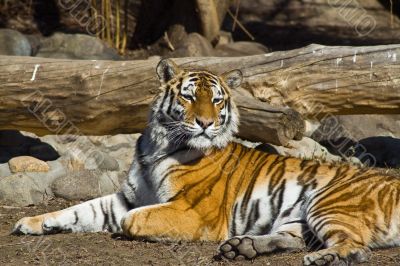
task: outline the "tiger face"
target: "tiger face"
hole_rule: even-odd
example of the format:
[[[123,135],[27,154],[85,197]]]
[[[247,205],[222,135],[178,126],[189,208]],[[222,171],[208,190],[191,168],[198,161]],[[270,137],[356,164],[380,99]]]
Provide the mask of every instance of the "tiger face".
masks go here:
[[[161,83],[162,92],[157,99],[153,109],[153,116],[166,130],[169,141],[177,145],[184,144],[197,149],[207,149],[212,147],[223,148],[231,141],[233,136],[238,130],[238,112],[232,98],[230,89],[240,86],[242,79],[242,74],[240,70],[235,70],[227,72],[219,76],[207,71],[193,71],[180,69],[171,59],[165,59],[160,62],[157,67],[157,73]]]

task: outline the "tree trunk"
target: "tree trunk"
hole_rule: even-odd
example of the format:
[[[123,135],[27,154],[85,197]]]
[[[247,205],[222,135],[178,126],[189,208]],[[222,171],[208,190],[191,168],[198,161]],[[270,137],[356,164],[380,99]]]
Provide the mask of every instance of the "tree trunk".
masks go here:
[[[365,47],[330,47],[313,45],[301,49],[246,57],[204,58],[180,58],[175,61],[186,68],[206,68],[217,73],[236,68],[242,69],[245,77],[243,89],[237,90],[234,95],[241,114],[240,136],[249,139],[283,145],[293,138],[300,139],[304,131],[304,123],[299,113],[308,118],[321,118],[329,114],[400,113],[400,77],[398,69],[397,56],[400,52],[400,45]],[[15,129],[29,131],[39,134],[89,134],[93,135],[140,132],[146,124],[149,104],[157,93],[159,85],[154,70],[158,60],[154,59],[135,61],[62,60],[24,57],[12,57],[0,56],[0,129]]]

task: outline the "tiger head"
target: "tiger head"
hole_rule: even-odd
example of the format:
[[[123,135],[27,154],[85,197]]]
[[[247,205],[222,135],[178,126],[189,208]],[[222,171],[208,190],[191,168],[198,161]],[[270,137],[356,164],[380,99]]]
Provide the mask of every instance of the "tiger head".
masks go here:
[[[242,74],[240,70],[233,70],[220,75],[216,75],[208,71],[200,70],[202,71],[185,70],[178,67],[171,59],[165,59],[160,61],[156,68],[157,74],[161,83],[161,93],[157,98],[153,106],[151,120],[156,120],[158,125],[162,127],[169,142],[178,145],[183,144],[193,148],[203,150],[214,147],[219,148],[223,148],[232,140],[233,136],[238,130],[239,115],[236,106],[232,100],[231,89],[238,87],[242,81]]]

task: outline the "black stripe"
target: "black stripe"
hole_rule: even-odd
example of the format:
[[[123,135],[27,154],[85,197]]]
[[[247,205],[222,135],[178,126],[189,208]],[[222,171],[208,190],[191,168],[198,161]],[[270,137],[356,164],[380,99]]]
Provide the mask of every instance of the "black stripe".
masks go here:
[[[166,90],[164,94],[162,102],[160,106],[160,111],[163,109],[165,102],[169,94],[171,89],[170,90],[170,86],[168,86],[167,85]]]
[[[252,202],[251,207],[250,213],[249,213],[245,229],[243,233],[245,234],[249,232],[254,224],[255,224],[259,217],[259,209],[258,211],[260,199],[258,199],[254,202]]]
[[[251,197],[255,184],[258,179],[260,173],[264,166],[263,162],[265,162],[265,158],[268,156],[265,154],[261,154],[258,152],[255,154],[259,155],[256,162],[253,164],[257,165],[254,171],[253,172],[251,179],[244,195],[241,207],[241,216],[244,217],[244,215],[247,209],[249,201]],[[252,152],[256,153],[256,150],[252,150]]]
[[[285,169],[285,161],[290,158],[289,157],[285,157],[277,156],[273,162],[269,165],[266,172],[270,177],[270,178],[268,186],[268,194],[273,194],[274,188],[275,190],[277,183],[276,185],[275,179],[279,180],[283,177]]]
[[[273,213],[273,219],[274,221],[281,211],[282,206],[283,202],[283,197],[286,185],[286,180],[282,180],[281,184],[276,191],[275,190],[273,194],[271,197],[271,206],[273,206],[276,211],[275,216]],[[272,201],[275,201],[276,197],[276,194],[278,198],[277,201],[278,201],[276,206],[274,205]]]
[[[218,85],[217,81],[213,78],[210,78],[209,80],[213,85],[217,86]]]
[[[254,219],[255,223],[260,217],[260,212],[259,207],[260,203],[260,199],[257,199],[255,207]]]
[[[304,220],[296,220],[288,222],[287,222],[282,225],[297,223],[303,224],[307,224],[308,223]]]
[[[77,211],[74,211],[75,220],[73,224],[76,225],[78,223],[79,219]]]
[[[229,97],[226,102],[227,103],[227,107],[225,108],[227,108],[227,112],[229,115],[228,114],[228,119],[226,123],[226,124],[230,124],[232,115],[231,114],[231,110],[232,112],[231,107],[231,101],[230,103],[231,99]]]
[[[107,210],[104,208],[106,208],[103,204],[102,200],[100,200],[100,204],[101,210],[103,214],[104,218],[102,228],[102,230],[106,230],[108,226],[108,221],[109,219],[107,214]]]
[[[309,187],[308,185],[304,185],[302,188],[296,201],[293,205],[295,206],[296,205],[301,201],[304,200],[304,196],[307,191],[308,191],[308,187]]]
[[[280,216],[281,218],[285,218],[290,216],[292,211],[293,211],[294,207],[291,207],[283,211],[281,215]]]
[[[172,91],[172,89],[170,94],[169,98],[170,97],[169,101],[169,105],[167,110],[167,114],[170,115],[171,113],[172,104],[175,97],[175,95]]]
[[[238,207],[237,203],[235,203],[233,211],[232,222],[231,230],[230,230],[231,232],[231,236],[236,236],[237,232],[236,225],[236,220]]]
[[[117,228],[118,231],[119,227],[119,226],[116,220],[114,209],[114,203],[112,199],[110,201],[110,205],[111,221],[112,225],[116,228]]]
[[[90,202],[90,206],[92,210],[93,216],[93,220],[96,220],[97,214],[97,213],[93,204],[91,203]]]

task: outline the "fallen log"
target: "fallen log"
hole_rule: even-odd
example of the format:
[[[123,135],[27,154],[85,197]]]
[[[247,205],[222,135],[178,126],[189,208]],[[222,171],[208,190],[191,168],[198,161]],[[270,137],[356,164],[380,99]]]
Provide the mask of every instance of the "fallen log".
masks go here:
[[[242,89],[238,90],[234,96],[240,110],[242,123],[239,136],[253,140],[283,145],[293,138],[300,139],[304,131],[304,122],[301,117],[318,119],[331,114],[400,113],[400,77],[397,56],[400,52],[400,45],[361,47],[329,47],[317,45],[312,45],[301,49],[246,57],[204,58],[184,58],[176,59],[177,63],[188,68],[206,68],[217,73],[236,68],[242,69],[245,79]],[[10,57],[0,56],[0,129],[15,129],[34,132],[40,135],[47,134],[88,134],[93,135],[140,132],[146,124],[148,107],[158,90],[159,84],[154,72],[158,59],[131,61],[62,60],[24,57]]]
[[[12,57],[0,56],[0,129],[14,129],[33,132],[39,135],[49,134],[94,135],[141,132],[146,125],[149,105],[158,92],[159,84],[155,74],[155,69],[158,59],[138,61],[125,61],[67,60],[49,59],[30,57]],[[304,122],[298,113],[288,108],[272,107],[256,99],[243,89],[238,89],[234,95],[240,111],[242,124],[240,130],[240,137],[282,145],[294,138],[301,138],[304,128]],[[223,72],[225,68],[220,68],[218,72]]]

